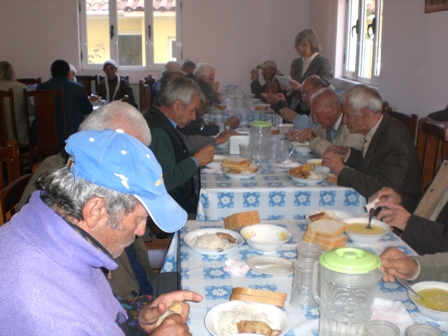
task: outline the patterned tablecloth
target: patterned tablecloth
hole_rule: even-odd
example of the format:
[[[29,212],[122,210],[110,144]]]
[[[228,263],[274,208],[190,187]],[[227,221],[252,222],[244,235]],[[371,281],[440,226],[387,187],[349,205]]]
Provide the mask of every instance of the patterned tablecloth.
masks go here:
[[[293,275],[275,276],[257,273],[251,270],[243,276],[234,276],[224,271],[226,261],[230,259],[238,261],[243,261],[252,256],[263,255],[251,248],[245,243],[230,254],[218,256],[210,256],[202,255],[192,250],[183,242],[183,238],[188,232],[207,227],[224,228],[222,221],[216,222],[189,221],[180,232],[180,263],[181,289],[196,291],[204,297],[200,303],[190,303],[191,308],[188,323],[191,333],[196,336],[205,335],[210,335],[204,326],[204,317],[210,309],[217,305],[228,301],[231,292],[234,287],[246,287],[271,290],[284,292],[288,294],[285,310],[290,322],[290,329],[286,335],[309,336],[318,334],[318,319],[319,313],[317,309],[305,311],[289,306],[289,301]],[[441,323],[427,319],[421,315],[407,296],[406,290],[397,283],[385,283],[380,279],[376,295],[378,298],[402,302],[414,321],[434,325],[442,329],[448,336],[448,323]],[[292,235],[292,239],[278,250],[267,255],[280,257],[292,261],[296,260],[297,256],[295,248],[299,242],[308,224],[303,220],[284,220],[271,222],[288,228]],[[379,255],[387,246],[396,246],[409,255],[415,255],[415,252],[393,233],[388,233],[376,244],[362,248]],[[349,240],[346,246],[357,246]]]
[[[317,185],[311,186],[293,180],[288,174],[289,169],[280,168],[275,161],[266,161],[259,165],[259,171],[251,178],[240,180],[223,175],[205,173],[203,170],[201,174],[201,188],[197,214],[197,220],[219,220],[235,213],[249,211],[258,210],[261,219],[279,219],[286,218],[303,219],[306,214],[324,207],[330,209],[346,211],[357,215],[364,212],[365,198],[353,189],[335,185],[324,180]],[[299,156],[295,153],[291,159],[302,164],[314,156]]]
[[[277,115],[274,111],[270,109],[266,112],[254,111],[254,105],[247,100],[239,97],[233,102],[229,103],[226,110],[211,110],[204,115],[203,118],[205,123],[211,122],[225,122],[233,115],[240,119],[240,128],[248,127],[251,122],[258,120],[267,121],[271,121],[271,115]]]

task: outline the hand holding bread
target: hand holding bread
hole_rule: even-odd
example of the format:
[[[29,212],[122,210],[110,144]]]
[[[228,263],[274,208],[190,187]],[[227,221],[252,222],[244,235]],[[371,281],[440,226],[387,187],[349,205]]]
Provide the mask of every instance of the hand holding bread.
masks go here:
[[[214,156],[216,151],[215,147],[211,145],[209,145],[196,152],[193,156],[197,161],[199,165],[200,166],[204,166],[212,162]]]

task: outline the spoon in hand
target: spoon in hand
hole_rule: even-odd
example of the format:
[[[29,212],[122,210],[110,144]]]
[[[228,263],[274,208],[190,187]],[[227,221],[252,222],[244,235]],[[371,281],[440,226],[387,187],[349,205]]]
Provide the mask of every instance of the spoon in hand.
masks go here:
[[[415,291],[410,287],[406,280],[395,277],[395,280],[404,287],[410,291],[415,295],[422,300],[424,299]]]

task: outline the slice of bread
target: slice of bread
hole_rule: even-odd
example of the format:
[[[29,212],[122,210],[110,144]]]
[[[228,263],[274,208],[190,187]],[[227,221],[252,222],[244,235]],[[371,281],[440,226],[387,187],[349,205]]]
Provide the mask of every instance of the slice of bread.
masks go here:
[[[324,219],[325,220],[320,220],[313,222],[308,225],[307,232],[308,230],[311,237],[317,236],[323,238],[331,239],[337,237],[347,229],[348,225],[342,222],[334,220],[330,220]]]
[[[345,234],[341,234],[335,238],[324,238],[314,235],[311,234],[309,230],[307,230],[302,238],[303,241],[320,245],[325,251],[341,247],[344,247],[348,238]]]
[[[276,292],[268,290],[264,290],[254,289],[241,287],[237,287],[232,290],[232,292],[230,297],[230,301],[234,300],[238,300],[246,302],[252,302],[269,304],[277,306],[283,308],[288,294],[281,292]]]
[[[234,157],[236,158],[229,158],[222,160],[221,165],[221,167],[226,168],[237,169],[241,170],[242,167],[249,167],[250,163],[248,159],[239,157]]]
[[[308,216],[309,220],[312,222],[319,220],[324,220],[324,219],[328,220],[332,220],[333,219],[330,215],[325,212],[321,212],[311,215]]]
[[[247,167],[242,167],[241,170],[242,173],[250,173],[259,171],[257,170],[259,169],[257,164],[251,164]]]
[[[306,163],[294,168],[289,169],[289,173],[291,176],[295,176],[299,174],[310,170],[314,170],[315,168],[315,164],[313,163]]]
[[[231,229],[231,230],[249,225],[258,224],[260,223],[260,219],[258,211],[255,210],[255,211],[236,213],[227,217],[223,219],[225,226],[226,229]]]

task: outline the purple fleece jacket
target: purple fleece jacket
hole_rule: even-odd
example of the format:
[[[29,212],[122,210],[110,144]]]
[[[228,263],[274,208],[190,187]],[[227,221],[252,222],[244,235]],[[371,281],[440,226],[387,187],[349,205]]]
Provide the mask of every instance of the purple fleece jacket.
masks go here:
[[[101,267],[112,271],[118,266],[112,259],[86,240],[58,215],[43,203],[40,197],[40,191],[35,191],[31,197],[29,203],[7,223],[0,228],[0,335],[96,335],[124,335],[115,322],[119,313],[126,314],[114,296]]]

